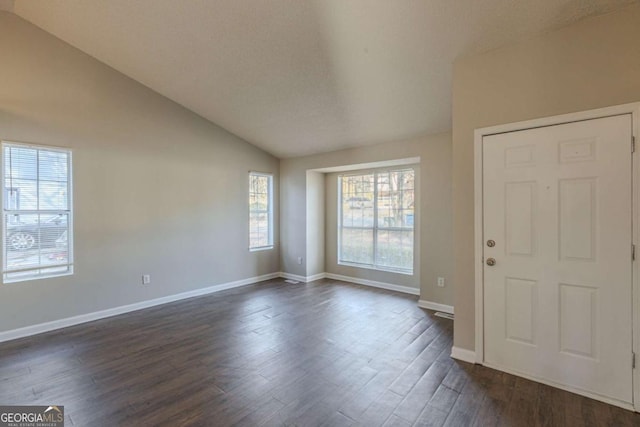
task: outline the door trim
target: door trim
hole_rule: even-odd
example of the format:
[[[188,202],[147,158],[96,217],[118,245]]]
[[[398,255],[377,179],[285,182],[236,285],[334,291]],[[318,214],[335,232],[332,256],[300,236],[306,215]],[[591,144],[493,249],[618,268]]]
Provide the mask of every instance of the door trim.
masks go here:
[[[484,247],[483,224],[483,137],[492,135],[588,120],[626,114],[632,114],[632,134],[636,139],[638,146],[632,156],[632,216],[633,244],[640,248],[640,172],[637,166],[640,149],[640,102],[591,110],[476,129],[474,133],[474,223],[475,237],[474,242],[475,254],[474,258],[475,268],[475,363],[484,365],[484,282],[483,275],[484,261],[483,257]],[[638,265],[640,261],[637,256],[636,261],[632,263],[632,274],[633,278],[631,299],[633,320],[632,329],[632,348],[638,359],[633,374],[633,408],[617,403],[617,405],[640,412],[640,269]],[[570,389],[580,395],[587,395],[583,391]],[[603,400],[593,395],[586,396]],[[607,399],[607,403],[615,403]],[[570,390],[565,386],[560,388]]]

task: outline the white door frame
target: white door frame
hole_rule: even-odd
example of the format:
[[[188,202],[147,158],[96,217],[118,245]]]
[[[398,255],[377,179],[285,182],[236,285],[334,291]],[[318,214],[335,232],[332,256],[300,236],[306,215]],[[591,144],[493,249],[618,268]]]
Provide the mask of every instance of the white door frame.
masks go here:
[[[519,122],[476,129],[474,133],[474,149],[475,245],[475,363],[484,364],[484,281],[483,277],[484,261],[483,255],[484,247],[483,224],[483,137],[496,134],[549,126],[625,114],[632,114],[632,135],[640,145],[640,102],[633,103]],[[633,279],[631,304],[633,313],[632,338],[633,352],[640,358],[640,270],[638,260],[632,264]],[[632,227],[633,231],[632,242],[640,250],[640,174],[638,166],[639,146],[632,155],[633,162]],[[633,372],[633,380],[634,408],[627,408],[640,412],[640,359]],[[586,393],[566,387],[559,387],[582,394]],[[558,384],[549,384],[558,387]]]

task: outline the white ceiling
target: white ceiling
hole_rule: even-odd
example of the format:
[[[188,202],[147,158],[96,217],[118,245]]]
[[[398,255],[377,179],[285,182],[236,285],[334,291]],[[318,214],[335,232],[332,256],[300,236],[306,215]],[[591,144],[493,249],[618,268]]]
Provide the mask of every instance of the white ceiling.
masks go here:
[[[451,75],[453,59],[463,54],[484,51],[594,15],[613,10],[638,0],[222,0],[0,0],[18,15],[116,69],[278,157],[289,157],[395,140],[420,134],[448,131],[451,126]]]

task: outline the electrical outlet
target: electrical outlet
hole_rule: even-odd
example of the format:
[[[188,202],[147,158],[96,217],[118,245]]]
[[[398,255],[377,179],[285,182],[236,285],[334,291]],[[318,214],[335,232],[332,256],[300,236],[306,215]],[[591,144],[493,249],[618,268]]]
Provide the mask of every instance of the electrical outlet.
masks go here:
[[[443,277],[438,277],[437,280],[437,286],[440,287],[444,287],[445,285],[445,278]]]
[[[302,257],[298,257],[297,260],[298,264],[301,265],[302,265],[303,259]]]
[[[151,280],[151,276],[148,274],[143,274],[142,277],[142,283],[143,285],[147,285],[150,284]]]

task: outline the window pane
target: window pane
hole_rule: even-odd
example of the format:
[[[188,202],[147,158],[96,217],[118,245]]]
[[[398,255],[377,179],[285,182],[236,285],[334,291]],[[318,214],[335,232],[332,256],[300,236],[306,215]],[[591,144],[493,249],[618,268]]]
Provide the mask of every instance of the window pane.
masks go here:
[[[69,218],[68,214],[59,214],[55,215],[40,215],[40,219],[39,240],[41,252],[41,265],[67,264],[69,260],[68,244]]]
[[[251,247],[258,247],[269,246],[269,230],[268,215],[264,213],[250,213],[250,243]]]
[[[254,248],[267,247],[273,245],[272,238],[271,198],[272,178],[271,176],[255,174],[250,174],[249,187],[249,210],[250,214],[249,221],[249,240],[250,248]]]
[[[342,226],[349,227],[363,227],[372,228],[374,219],[373,207],[374,191],[373,183],[374,179],[374,174],[342,177],[342,199],[341,203],[342,207]]]
[[[7,232],[6,249],[6,267],[11,270],[28,268],[39,265],[64,264],[68,263],[68,242],[69,216],[65,214],[56,215],[26,214],[18,215],[5,215],[5,228]]]
[[[5,171],[5,178],[10,179],[22,179],[36,181],[37,179],[37,163],[38,149],[10,146],[6,146],[4,151]]]
[[[376,264],[384,267],[408,270],[413,270],[413,231],[395,231],[379,230],[377,235],[376,258]]]
[[[340,261],[367,264],[373,264],[373,230],[361,229],[356,229],[342,228],[341,239]]]
[[[5,144],[3,148],[3,159],[5,168],[4,185],[4,206],[3,227],[5,238],[4,263],[3,267],[5,281],[42,277],[70,272],[72,263],[69,238],[71,231],[69,167],[70,161],[69,152],[18,146]]]
[[[342,225],[346,227],[360,227],[373,228],[374,217],[373,214],[373,204],[369,205],[365,205],[360,201],[355,202],[347,200],[342,203]]]
[[[39,223],[38,214],[23,214],[19,215],[5,215],[6,245],[5,261],[6,269],[21,269],[38,266],[40,262],[38,241],[39,231]]]
[[[414,222],[415,201],[414,196],[415,174],[413,169],[400,169],[388,171],[381,171],[359,175],[341,176],[340,181],[341,197],[339,201],[340,207],[340,262],[350,262],[370,265],[375,268],[394,269],[413,272]]]
[[[17,205],[17,209],[38,210],[38,201],[37,197],[38,191],[37,168],[37,150],[24,148],[10,147],[5,147],[4,151],[5,173],[5,209],[12,205]],[[7,199],[7,192],[10,188],[14,196],[17,196],[17,201],[13,203],[9,203]]]
[[[378,197],[378,227],[383,228],[408,228],[412,229],[414,225],[414,170],[402,170],[379,173],[377,181]]]
[[[38,156],[39,160],[39,194],[40,204],[39,209],[46,210],[64,210],[68,209],[67,203],[69,199],[67,194],[68,188],[68,173],[67,169],[68,165],[68,157],[67,153],[47,151],[41,151]]]

